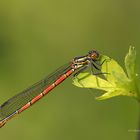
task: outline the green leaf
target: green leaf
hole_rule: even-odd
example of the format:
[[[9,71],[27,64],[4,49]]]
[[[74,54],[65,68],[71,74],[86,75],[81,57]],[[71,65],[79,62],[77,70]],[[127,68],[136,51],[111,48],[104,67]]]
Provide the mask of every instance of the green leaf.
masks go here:
[[[124,93],[124,91],[119,90],[115,90],[113,91],[109,91],[98,97],[95,98],[98,100],[100,100],[109,99],[109,98],[121,95],[125,94]]]
[[[92,75],[88,73],[80,73],[78,76],[73,79],[73,84],[78,87],[87,88],[93,88],[102,90],[106,91],[110,91],[114,88],[112,84],[105,80],[101,78],[94,75]]]
[[[124,71],[120,65],[113,59],[106,59],[107,57],[108,56],[103,56],[101,57],[105,58],[106,60],[103,64],[101,68],[101,72],[103,73],[107,73],[108,74],[104,74],[104,75],[107,80],[108,81],[112,83],[113,85],[120,84],[125,83],[123,82],[129,81]]]
[[[136,75],[136,51],[134,47],[130,46],[129,51],[125,58],[125,65],[127,72],[128,76],[130,79],[134,79],[134,78]]]

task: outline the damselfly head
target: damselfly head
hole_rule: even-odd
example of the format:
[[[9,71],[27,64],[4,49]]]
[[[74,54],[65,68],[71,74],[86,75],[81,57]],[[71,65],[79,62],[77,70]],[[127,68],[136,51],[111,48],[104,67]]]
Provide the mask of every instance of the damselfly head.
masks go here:
[[[89,57],[93,60],[95,60],[99,58],[99,53],[95,50],[91,50],[93,51],[89,51],[88,56]]]

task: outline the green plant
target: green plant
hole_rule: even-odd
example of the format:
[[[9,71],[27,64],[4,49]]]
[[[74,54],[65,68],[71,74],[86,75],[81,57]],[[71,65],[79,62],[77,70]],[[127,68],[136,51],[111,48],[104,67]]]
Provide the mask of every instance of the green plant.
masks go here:
[[[101,66],[101,72],[103,76],[101,77],[99,73],[99,75],[95,75],[88,73],[81,73],[76,77],[74,78],[73,83],[76,86],[83,88],[92,88],[102,90],[106,92],[102,95],[98,97],[95,98],[98,100],[102,100],[110,98],[116,96],[120,96],[120,95],[133,97],[133,98],[137,99],[140,103],[140,96],[137,82],[138,78],[138,74],[136,72],[136,51],[134,47],[130,47],[129,50],[129,51],[125,58],[125,62],[126,74],[123,69],[115,60],[111,59],[107,56],[103,55],[100,55],[99,62],[102,63],[105,59],[105,61]]]
[[[136,51],[134,47],[130,47],[129,50],[128,54],[125,57],[125,63],[126,73],[123,69],[115,60],[111,59],[107,56],[103,55],[100,56],[99,61],[102,65],[101,66],[101,70],[102,76],[101,74],[95,75],[88,73],[81,73],[76,77],[74,78],[73,83],[76,86],[83,88],[92,88],[102,90],[105,92],[100,96],[95,98],[98,100],[102,100],[111,98],[116,96],[120,96],[122,95],[131,97],[135,99],[140,103],[140,94],[138,84],[139,76],[136,72]],[[138,140],[140,139],[140,135],[139,131],[140,129],[140,125],[139,123],[138,136]],[[105,62],[102,64],[103,60]]]

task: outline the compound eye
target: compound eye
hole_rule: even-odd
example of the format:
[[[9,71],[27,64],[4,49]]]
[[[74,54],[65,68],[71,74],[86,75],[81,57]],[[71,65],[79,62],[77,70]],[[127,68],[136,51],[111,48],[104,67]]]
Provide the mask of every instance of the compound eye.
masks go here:
[[[92,55],[91,53],[91,58],[94,59],[98,58],[98,57],[97,53],[93,53]]]
[[[94,60],[96,60],[99,56],[98,52],[94,50],[93,50],[89,52],[89,57]]]

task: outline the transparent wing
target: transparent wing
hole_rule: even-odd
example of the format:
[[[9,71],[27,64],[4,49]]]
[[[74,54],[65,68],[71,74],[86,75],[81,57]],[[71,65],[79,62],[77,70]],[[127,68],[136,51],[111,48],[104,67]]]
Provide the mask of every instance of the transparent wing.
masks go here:
[[[71,62],[59,68],[54,72],[47,76],[45,78],[38,82],[34,84],[28,88],[16,95],[11,98],[5,102],[0,106],[0,120],[2,120],[10,115],[14,112],[21,108],[23,106],[30,101],[36,96],[45,90],[49,85],[53,84],[55,80],[56,80],[63,74],[71,68]]]

